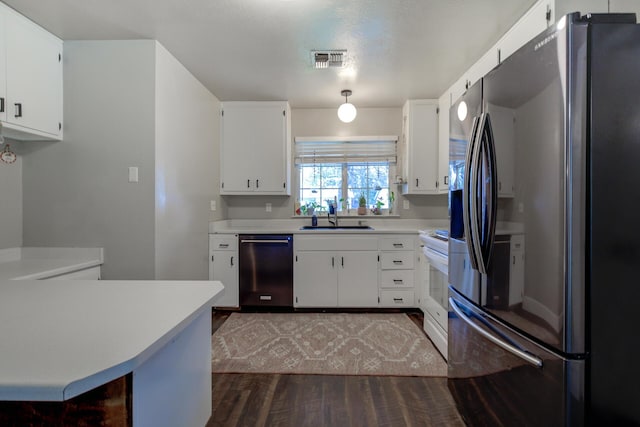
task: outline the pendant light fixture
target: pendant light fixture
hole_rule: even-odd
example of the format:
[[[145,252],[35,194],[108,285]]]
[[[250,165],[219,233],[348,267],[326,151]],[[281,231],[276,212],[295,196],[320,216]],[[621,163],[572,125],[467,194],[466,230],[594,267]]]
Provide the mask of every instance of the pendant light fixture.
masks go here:
[[[353,121],[356,117],[357,113],[356,107],[352,104],[348,102],[348,96],[352,96],[352,90],[342,90],[341,95],[345,97],[345,103],[341,104],[337,112],[338,116],[341,121],[345,123],[349,123]]]

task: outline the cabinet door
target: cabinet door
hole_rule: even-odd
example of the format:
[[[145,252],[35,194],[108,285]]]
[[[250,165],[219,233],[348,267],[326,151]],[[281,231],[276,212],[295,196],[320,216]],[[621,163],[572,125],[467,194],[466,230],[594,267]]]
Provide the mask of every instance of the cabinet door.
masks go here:
[[[516,236],[512,236],[510,249],[511,263],[509,275],[510,290],[509,291],[509,305],[512,306],[523,302],[524,292],[524,259],[525,255],[524,248],[524,237],[520,235]]]
[[[6,121],[7,115],[7,105],[6,82],[6,35],[5,37],[6,29],[6,15],[4,9],[0,7],[0,121]]]
[[[439,98],[438,131],[438,193],[447,193],[449,189],[449,112],[451,105],[450,93],[448,92]]]
[[[251,126],[258,132],[250,149],[247,153],[256,161],[252,166],[255,177],[255,191],[262,193],[284,193],[286,189],[286,178],[285,161],[287,154],[285,149],[286,129],[286,111],[282,105],[269,105],[250,112],[252,116]]]
[[[287,104],[282,102],[256,102],[236,103],[232,102],[223,104],[223,111],[221,133],[221,194],[247,194],[251,193],[274,194],[287,194],[288,137],[287,132]]]
[[[550,2],[543,1],[535,4],[503,37],[498,44],[500,59],[501,63],[503,61],[530,40],[546,29],[549,22],[547,19],[547,10],[551,8]]]
[[[408,160],[407,194],[433,194],[437,192],[438,162],[438,131],[437,102],[411,101],[408,120]]]
[[[294,305],[297,307],[336,307],[338,304],[337,257],[334,252],[324,251],[297,251],[295,256],[294,271]]]
[[[256,158],[253,151],[248,148],[257,143],[254,139],[254,133],[249,121],[251,117],[241,108],[225,105],[222,112],[221,129],[221,194],[230,193],[247,193],[253,191],[254,177],[255,170],[253,164]]]
[[[374,307],[378,305],[378,259],[377,252],[373,251],[350,251],[339,253],[338,258],[339,262],[338,287],[338,306],[343,307]]]
[[[211,256],[210,265],[210,279],[219,281],[223,284],[225,289],[223,295],[213,303],[215,307],[239,307],[239,289],[237,253],[233,251],[213,251]]]
[[[7,122],[55,136],[61,135],[62,113],[62,42],[25,18],[14,13],[6,13],[6,54]]]

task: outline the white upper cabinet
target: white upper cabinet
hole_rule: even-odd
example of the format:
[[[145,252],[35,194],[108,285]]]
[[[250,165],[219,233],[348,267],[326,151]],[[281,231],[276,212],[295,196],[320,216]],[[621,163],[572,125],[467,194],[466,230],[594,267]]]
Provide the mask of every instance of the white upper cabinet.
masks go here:
[[[63,42],[34,23],[0,3],[0,108],[0,119],[3,123],[3,135],[16,139],[33,140],[62,140],[63,100],[63,69],[62,62]]]
[[[410,100],[405,103],[403,110],[403,123],[401,143],[402,171],[403,180],[407,183],[403,184],[403,194],[437,194],[439,189],[438,173],[438,100]]]
[[[551,19],[551,15],[552,1],[542,1],[536,3],[500,40],[497,45],[499,50],[500,61],[502,62],[530,40],[546,29]]]
[[[224,102],[222,108],[221,143],[221,195],[290,195],[290,183],[289,185],[291,148],[290,137],[290,109],[287,102]]]
[[[438,123],[438,180],[439,184],[438,191],[440,193],[447,193],[449,189],[449,112],[451,104],[451,97],[449,93],[446,93],[438,99],[439,106]]]
[[[640,18],[640,1],[636,0],[609,0],[609,8],[610,12],[615,13],[636,13],[638,18]]]

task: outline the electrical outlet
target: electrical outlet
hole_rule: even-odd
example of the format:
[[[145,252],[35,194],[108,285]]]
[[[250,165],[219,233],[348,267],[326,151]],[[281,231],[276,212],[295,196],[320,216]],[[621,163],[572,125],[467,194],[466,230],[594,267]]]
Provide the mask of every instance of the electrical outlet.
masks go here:
[[[217,207],[216,201],[215,200],[211,200],[210,203],[210,210],[212,211],[216,211]]]
[[[272,203],[266,203],[266,212],[272,212]]]
[[[403,209],[407,210],[410,209],[410,204],[409,200],[405,200],[407,199],[403,200]]]
[[[136,183],[139,182],[139,172],[138,167],[129,167],[128,170],[128,182],[132,183]]]

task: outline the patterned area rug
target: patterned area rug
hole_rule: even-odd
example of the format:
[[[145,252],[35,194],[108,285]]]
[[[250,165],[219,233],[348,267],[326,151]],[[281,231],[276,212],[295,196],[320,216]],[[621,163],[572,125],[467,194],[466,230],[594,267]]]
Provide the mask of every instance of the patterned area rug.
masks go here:
[[[447,368],[445,361],[420,329],[404,313],[233,313],[212,336],[212,373],[281,373],[347,375],[377,375],[447,377]]]

